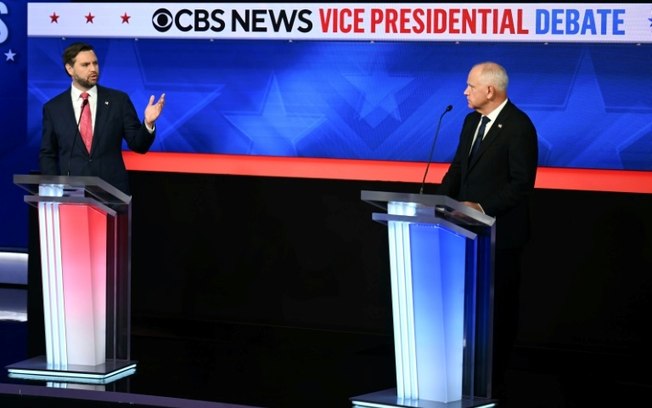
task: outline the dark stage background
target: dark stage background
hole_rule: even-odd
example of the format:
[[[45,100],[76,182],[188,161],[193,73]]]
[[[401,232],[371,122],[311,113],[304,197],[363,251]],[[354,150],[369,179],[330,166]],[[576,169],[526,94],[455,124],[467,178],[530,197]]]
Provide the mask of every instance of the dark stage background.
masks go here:
[[[173,334],[209,343],[235,340],[243,332],[219,331],[220,327],[251,327],[243,343],[258,344],[272,354],[295,349],[315,366],[301,375],[295,361],[276,361],[273,367],[264,367],[265,358],[242,369],[255,373],[250,399],[229,401],[278,406],[298,406],[310,402],[310,396],[331,395],[316,406],[347,406],[346,397],[394,386],[389,278],[386,227],[370,220],[374,208],[360,201],[360,189],[417,192],[419,185],[369,182],[229,176],[133,173],[134,196],[133,311],[136,332],[156,326],[152,336]],[[512,392],[519,394],[524,406],[583,406],[589,402],[623,401],[652,392],[649,345],[646,337],[652,293],[652,224],[650,195],[546,190],[536,190],[532,198],[534,236],[528,248],[521,295],[522,303],[518,346],[512,362]],[[222,356],[214,351],[193,356],[209,365],[205,370],[219,372]],[[278,384],[278,375],[287,378],[286,389],[272,394],[265,384]],[[273,338],[265,338],[265,327],[279,328]],[[350,358],[350,363],[334,367],[332,359]]]
[[[139,361],[137,373],[117,388],[134,393],[272,407],[350,407],[349,397],[395,387],[386,227],[370,220],[374,207],[360,201],[360,189],[417,192],[418,184],[240,176],[132,172],[133,199],[132,316],[132,358]],[[622,404],[639,401],[652,391],[647,330],[652,292],[652,216],[652,195],[536,189],[532,197],[533,238],[527,249],[521,292],[521,315],[518,341],[509,366],[508,393],[518,407],[583,407],[592,404]],[[36,339],[44,327],[30,311],[30,354],[43,354]]]
[[[339,330],[357,330],[387,334],[391,327],[386,227],[370,220],[375,208],[360,201],[360,189],[417,192],[418,184],[258,177],[144,173],[131,173],[134,187],[133,230],[133,271],[134,313],[141,316],[154,315],[185,319],[246,322]],[[649,304],[652,263],[652,196],[643,194],[605,193],[537,189],[532,198],[534,236],[527,251],[521,338],[528,342],[574,346],[631,347],[643,342],[638,329],[643,326]]]

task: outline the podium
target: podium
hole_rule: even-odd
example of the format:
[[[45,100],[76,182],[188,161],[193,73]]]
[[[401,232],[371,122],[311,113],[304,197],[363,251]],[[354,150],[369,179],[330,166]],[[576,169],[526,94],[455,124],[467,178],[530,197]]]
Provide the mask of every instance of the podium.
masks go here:
[[[137,363],[130,360],[130,281],[131,197],[99,178],[95,177],[28,175],[14,175],[14,183],[29,192],[23,200],[38,209],[38,214],[46,355],[33,358],[7,366],[10,377],[14,378],[98,384],[105,384],[134,373]]]
[[[388,233],[397,387],[351,398],[354,407],[452,407],[459,408],[492,406],[495,401],[491,400],[492,332],[493,303],[492,296],[495,231],[495,219],[445,196],[372,191],[360,191],[362,200],[382,210],[371,215],[373,220],[387,225]]]

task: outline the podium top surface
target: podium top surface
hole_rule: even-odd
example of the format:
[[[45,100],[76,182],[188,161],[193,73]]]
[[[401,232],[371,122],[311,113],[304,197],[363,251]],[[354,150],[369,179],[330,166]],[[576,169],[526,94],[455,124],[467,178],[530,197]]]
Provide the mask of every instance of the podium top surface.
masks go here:
[[[439,216],[460,225],[477,225],[490,227],[495,224],[495,218],[467,206],[447,196],[441,195],[416,194],[410,193],[390,192],[361,190],[361,200],[369,203],[381,209],[387,210],[387,204],[392,202],[412,204],[435,217]]]
[[[98,177],[80,176],[35,175],[20,175],[14,175],[13,180],[15,184],[21,187],[34,196],[43,196],[44,199],[49,196],[43,194],[43,187],[51,187],[57,191],[58,197],[87,197],[109,207],[117,207],[129,205],[131,201],[131,197],[102,179]]]

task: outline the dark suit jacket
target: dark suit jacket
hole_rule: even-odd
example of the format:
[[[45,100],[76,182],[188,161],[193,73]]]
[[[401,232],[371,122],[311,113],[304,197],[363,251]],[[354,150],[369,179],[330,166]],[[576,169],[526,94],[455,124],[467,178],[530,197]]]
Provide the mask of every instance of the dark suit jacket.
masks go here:
[[[538,146],[536,129],[528,116],[512,103],[508,101],[485,137],[478,153],[470,164],[468,158],[476,128],[482,116],[476,111],[466,115],[455,156],[437,191],[440,195],[446,195],[460,201],[478,202],[483,208],[486,214],[496,217],[496,249],[522,247],[529,237],[529,195],[534,188],[538,159]]]
[[[155,135],[149,133],[144,124],[139,119],[133,104],[126,93],[97,85],[98,95],[93,141],[90,154],[87,152],[78,129],[69,89],[48,101],[43,108],[43,123],[40,155],[41,174],[83,176],[97,176],[129,195],[128,177],[122,155],[122,139],[126,140],[128,147],[135,152],[144,153],[148,151],[154,140]]]

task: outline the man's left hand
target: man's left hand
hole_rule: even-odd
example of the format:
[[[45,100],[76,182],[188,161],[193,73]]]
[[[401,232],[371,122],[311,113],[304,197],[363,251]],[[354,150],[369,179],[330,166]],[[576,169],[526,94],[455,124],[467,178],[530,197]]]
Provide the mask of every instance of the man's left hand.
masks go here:
[[[164,92],[156,103],[154,103],[155,97],[154,95],[150,96],[149,102],[145,110],[145,124],[150,128],[154,128],[154,124],[160,115],[162,111],[163,107],[165,103],[165,95]]]

